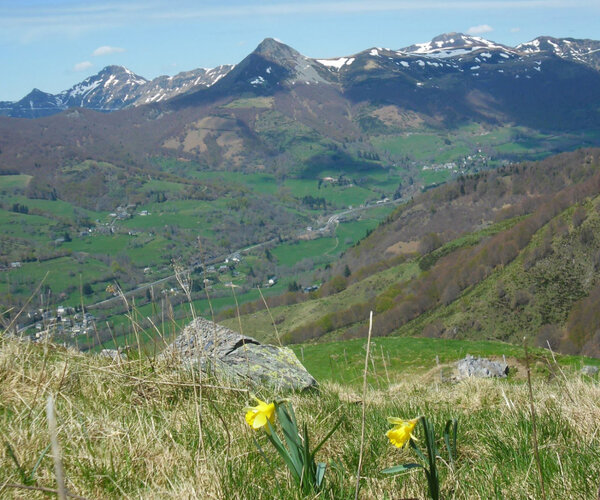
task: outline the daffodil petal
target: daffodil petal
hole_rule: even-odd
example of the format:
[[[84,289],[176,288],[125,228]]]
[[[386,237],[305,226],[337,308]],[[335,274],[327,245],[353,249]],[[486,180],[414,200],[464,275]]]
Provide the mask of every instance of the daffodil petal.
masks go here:
[[[388,424],[389,423],[393,425],[401,425],[404,421],[403,419],[396,417],[387,417]]]

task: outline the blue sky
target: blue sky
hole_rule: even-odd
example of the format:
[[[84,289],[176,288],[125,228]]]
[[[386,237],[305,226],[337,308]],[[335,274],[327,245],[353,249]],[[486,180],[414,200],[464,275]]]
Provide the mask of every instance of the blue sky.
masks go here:
[[[18,100],[35,87],[53,93],[66,89],[109,64],[122,65],[147,78],[198,68],[239,62],[266,37],[278,38],[307,56],[323,58],[347,55],[372,47],[401,48],[414,43],[427,41],[439,34],[452,31],[469,32],[502,43],[513,45],[544,35],[563,37],[600,39],[600,0],[362,0],[348,1],[326,0],[195,0],[111,0],[107,1],[43,0],[0,0],[0,100]]]

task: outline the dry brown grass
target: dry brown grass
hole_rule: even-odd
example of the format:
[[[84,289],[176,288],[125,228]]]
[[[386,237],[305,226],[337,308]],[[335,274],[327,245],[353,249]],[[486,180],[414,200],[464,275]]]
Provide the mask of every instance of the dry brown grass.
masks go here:
[[[0,498],[44,498],[45,493],[8,487],[7,483],[23,485],[42,456],[29,485],[57,489],[50,451],[43,454],[50,441],[44,407],[49,394],[55,398],[59,440],[62,450],[68,492],[87,498],[300,498],[284,467],[261,434],[252,432],[244,421],[242,408],[249,402],[246,393],[215,388],[219,381],[203,379],[202,399],[199,407],[197,377],[166,362],[133,359],[122,363],[68,349],[0,338],[0,431],[3,443],[0,452]],[[411,451],[392,448],[385,438],[387,416],[413,417],[424,414],[434,422],[438,436],[446,418],[459,417],[458,460],[454,475],[440,459],[443,498],[538,498],[537,476],[532,458],[527,387],[520,381],[471,380],[450,384],[412,375],[398,384],[366,392],[365,443],[360,498],[423,498],[427,490],[421,472],[386,478],[379,473],[383,468],[417,459]],[[550,381],[534,378],[534,401],[537,413],[541,460],[550,498],[595,498],[600,476],[600,387],[597,382],[569,373]],[[319,393],[290,395],[300,422],[307,421],[314,444],[320,440],[341,415],[346,420],[321,451],[317,459],[328,462],[327,485],[319,498],[348,498],[353,495],[360,447],[361,395],[344,384],[324,383]],[[257,437],[273,468],[261,458],[253,440]],[[200,439],[197,415],[199,409],[204,440]],[[21,471],[7,449],[10,445]]]

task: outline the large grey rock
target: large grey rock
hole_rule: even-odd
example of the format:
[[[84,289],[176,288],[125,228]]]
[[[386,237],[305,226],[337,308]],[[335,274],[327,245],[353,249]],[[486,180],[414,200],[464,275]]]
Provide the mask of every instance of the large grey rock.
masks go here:
[[[165,359],[176,359],[188,366],[196,366],[206,373],[211,373],[239,384],[249,383],[254,386],[265,386],[278,391],[295,390],[304,390],[316,387],[317,383],[300,362],[290,348],[262,344],[252,337],[246,336],[202,318],[197,318],[187,325],[182,332],[175,340],[160,356]]]
[[[599,372],[599,368],[597,366],[589,365],[584,365],[581,370],[581,373],[588,376],[594,376]]]
[[[463,359],[457,362],[457,369],[459,378],[478,377],[476,378],[497,377],[503,378],[507,376],[509,369],[508,364],[501,362],[497,362],[484,358],[479,358],[468,355]]]

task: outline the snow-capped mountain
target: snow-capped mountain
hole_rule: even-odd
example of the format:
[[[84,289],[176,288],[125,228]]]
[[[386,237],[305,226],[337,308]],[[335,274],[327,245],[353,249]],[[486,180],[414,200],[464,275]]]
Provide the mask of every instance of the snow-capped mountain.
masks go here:
[[[172,106],[182,107],[200,100],[211,101],[218,97],[246,92],[265,94],[294,87],[325,85],[355,99],[390,100],[405,106],[415,106],[417,101],[432,111],[443,92],[471,93],[469,99],[474,100],[474,89],[489,95],[486,106],[497,100],[519,101],[518,96],[532,95],[534,100],[542,95],[532,87],[547,88],[549,79],[564,91],[568,79],[571,93],[578,78],[595,82],[600,75],[600,41],[540,37],[516,47],[511,47],[481,38],[460,33],[446,33],[429,41],[394,50],[374,47],[353,55],[328,59],[309,58],[277,40],[268,38],[236,66],[221,66],[211,69],[198,69],[173,76],[162,76],[149,81],[120,66],[109,66],[66,91],[53,95],[35,90],[17,103],[0,103],[0,114],[23,117],[45,116],[76,106],[107,112],[144,104],[163,103],[174,98]],[[415,88],[433,91],[426,95],[412,95]],[[531,81],[530,86],[514,85],[517,81]]]
[[[523,61],[526,54],[513,48],[477,37],[465,35],[460,33],[447,33],[436,37],[428,42],[416,44],[396,50],[377,47],[369,49],[354,55],[335,59],[320,59],[316,60],[331,72],[338,73],[342,79],[344,73],[351,73],[358,68],[378,69],[404,73],[419,78],[425,77],[429,80],[434,72],[438,76],[445,72],[476,72],[483,67],[489,69],[490,65],[503,64],[512,60],[518,60]]]
[[[223,65],[210,69],[201,68],[190,71],[182,72],[174,76],[160,76],[139,87],[135,99],[134,105],[140,105],[155,102],[160,102],[186,92],[194,88],[204,88],[212,86],[230,71],[234,67],[231,65]]]
[[[105,111],[120,109],[135,102],[135,92],[149,81],[120,66],[107,66],[95,75],[89,77],[67,90],[58,95],[63,108],[74,107],[82,107]]]
[[[67,90],[55,95],[46,93],[36,89],[16,103],[4,102],[0,104],[0,114],[16,117],[34,118],[51,115],[72,107],[81,107],[106,112],[119,110],[127,107],[162,101],[193,89],[205,88],[211,86],[230,71],[233,66],[224,65],[211,69],[202,68],[180,73],[174,76],[160,76],[150,81],[121,66],[112,65],[104,68],[96,74],[89,77]]]
[[[560,39],[547,36],[542,36],[528,42],[518,45],[516,48],[519,52],[527,54],[551,53],[561,58],[589,65],[600,70],[600,41],[586,39],[582,40],[569,38]]]
[[[367,142],[373,137],[395,136],[424,127],[452,130],[467,125],[521,127],[537,131],[549,138],[543,147],[553,148],[552,136],[573,133],[574,143],[595,144],[596,138],[577,134],[600,129],[600,71],[585,61],[560,56],[540,43],[539,51],[527,45],[518,49],[460,34],[447,34],[425,43],[396,50],[374,47],[352,55],[328,59],[313,59],[274,39],[266,39],[232,69],[200,70],[148,82],[123,70],[109,70],[56,96],[34,91],[15,108],[23,116],[34,116],[35,108],[60,110],[69,105],[95,106],[106,111],[129,105],[128,111],[100,114],[84,110],[33,121],[0,117],[0,167],[19,164],[33,173],[40,164],[63,165],[67,159],[102,158],[121,164],[132,160],[144,165],[149,155],[166,154],[221,168],[277,168],[296,161],[290,151],[306,151],[305,144],[332,144],[325,153],[319,147],[313,160],[320,165],[335,165],[348,159],[343,146]],[[585,42],[593,55],[591,42]]]
[[[58,110],[62,109],[62,102],[59,96],[53,95],[35,88],[23,98],[15,103],[11,103],[10,107],[0,110],[0,114],[18,117],[38,117],[56,113]]]
[[[421,43],[409,46],[399,51],[409,54],[420,55],[439,58],[458,57],[474,53],[479,50],[501,50],[510,53],[514,53],[514,50],[507,46],[492,42],[479,37],[466,35],[459,33],[449,33],[440,35],[425,43]]]

